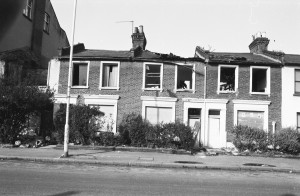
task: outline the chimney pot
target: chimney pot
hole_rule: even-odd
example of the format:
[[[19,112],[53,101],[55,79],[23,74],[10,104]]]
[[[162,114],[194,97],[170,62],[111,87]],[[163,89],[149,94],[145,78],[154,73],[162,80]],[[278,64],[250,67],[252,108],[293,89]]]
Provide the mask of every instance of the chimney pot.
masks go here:
[[[139,32],[138,27],[135,27],[134,29],[134,33],[138,33]]]
[[[139,33],[143,33],[143,27],[144,26],[140,25],[138,31],[139,29]]]

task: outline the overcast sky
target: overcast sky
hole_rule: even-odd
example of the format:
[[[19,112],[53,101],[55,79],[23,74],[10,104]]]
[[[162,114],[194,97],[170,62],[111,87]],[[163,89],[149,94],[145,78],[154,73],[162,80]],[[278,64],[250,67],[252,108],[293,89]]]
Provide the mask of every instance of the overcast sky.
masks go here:
[[[252,35],[262,32],[270,39],[269,50],[281,51],[292,54],[300,54],[300,0],[78,0],[77,9],[77,17],[74,43],[84,43],[87,49],[128,50],[131,48],[131,38],[132,30],[130,22],[118,23],[120,21],[134,21],[134,26],[143,25],[147,41],[146,49],[154,52],[167,53],[173,53],[185,57],[192,57],[196,46],[200,46],[218,52],[249,52],[248,46],[252,40]],[[73,4],[75,0],[51,0],[61,26],[66,32],[71,42],[71,31]]]

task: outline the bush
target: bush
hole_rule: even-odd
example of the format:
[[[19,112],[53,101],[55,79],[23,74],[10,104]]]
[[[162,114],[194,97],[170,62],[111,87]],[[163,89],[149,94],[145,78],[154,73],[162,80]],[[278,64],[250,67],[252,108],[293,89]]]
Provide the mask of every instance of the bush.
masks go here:
[[[69,142],[71,143],[87,145],[95,142],[96,138],[96,134],[102,126],[103,122],[99,121],[98,117],[104,114],[96,108],[91,108],[85,105],[70,105],[69,122]],[[57,131],[57,143],[63,143],[64,139],[64,132],[66,112],[66,105],[61,105],[61,107],[56,114],[54,121],[55,130]]]
[[[115,141],[115,137],[113,132],[105,132],[101,131],[97,133],[96,140],[95,144],[97,145],[106,146],[114,146],[116,142]]]
[[[290,128],[286,128],[284,129],[283,129],[279,132],[275,134],[275,149],[285,153],[296,154],[300,153],[300,134],[296,129]]]
[[[180,148],[188,150],[192,149],[194,142],[193,135],[192,131],[190,127],[184,124],[177,121],[174,123],[163,123],[155,125],[150,124],[148,121],[142,119],[141,115],[137,115],[133,113],[132,114],[126,115],[123,119],[119,126],[119,132],[123,142],[127,142],[123,144],[129,144],[133,146],[153,147],[170,148]]]
[[[19,83],[15,83],[12,79],[8,77],[9,78],[0,78],[0,143],[9,143],[13,144],[17,140],[20,133],[25,129],[29,127],[28,124],[30,117],[40,113],[46,110],[51,110],[53,107],[53,93],[48,90],[46,92],[42,92],[37,86],[33,86],[30,80]]]
[[[253,152],[254,151],[258,150],[262,151],[266,151],[267,150],[268,142],[268,135],[264,130],[250,127],[246,126],[239,125],[234,127],[229,131],[233,136],[233,143],[235,146],[239,151],[243,151],[248,150]]]

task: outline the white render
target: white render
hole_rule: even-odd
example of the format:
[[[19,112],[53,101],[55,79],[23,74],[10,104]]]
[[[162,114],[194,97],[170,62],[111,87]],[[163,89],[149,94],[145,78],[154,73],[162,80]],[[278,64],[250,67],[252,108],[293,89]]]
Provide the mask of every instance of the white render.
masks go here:
[[[283,128],[287,127],[291,127],[295,128],[297,125],[297,112],[300,113],[300,96],[296,96],[294,95],[295,89],[295,68],[300,69],[299,65],[298,67],[296,67],[286,66],[282,68],[282,108],[282,115],[281,113],[282,119],[282,126]]]
[[[56,93],[58,92],[59,81],[60,69],[60,61],[56,59],[53,59],[49,62],[48,67],[47,84],[47,85],[52,91],[53,89],[55,94]]]

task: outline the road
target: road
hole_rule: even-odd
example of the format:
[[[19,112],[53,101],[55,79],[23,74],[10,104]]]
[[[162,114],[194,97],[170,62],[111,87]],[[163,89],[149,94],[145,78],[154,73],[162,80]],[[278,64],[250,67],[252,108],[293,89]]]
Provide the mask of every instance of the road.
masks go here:
[[[231,195],[247,196],[250,195],[263,195],[294,196],[300,195],[300,175],[268,172],[237,172],[219,171],[197,170],[179,170],[142,168],[120,167],[108,167],[79,164],[51,164],[28,162],[6,161],[0,161],[0,195],[36,195],[61,196],[94,195]]]

